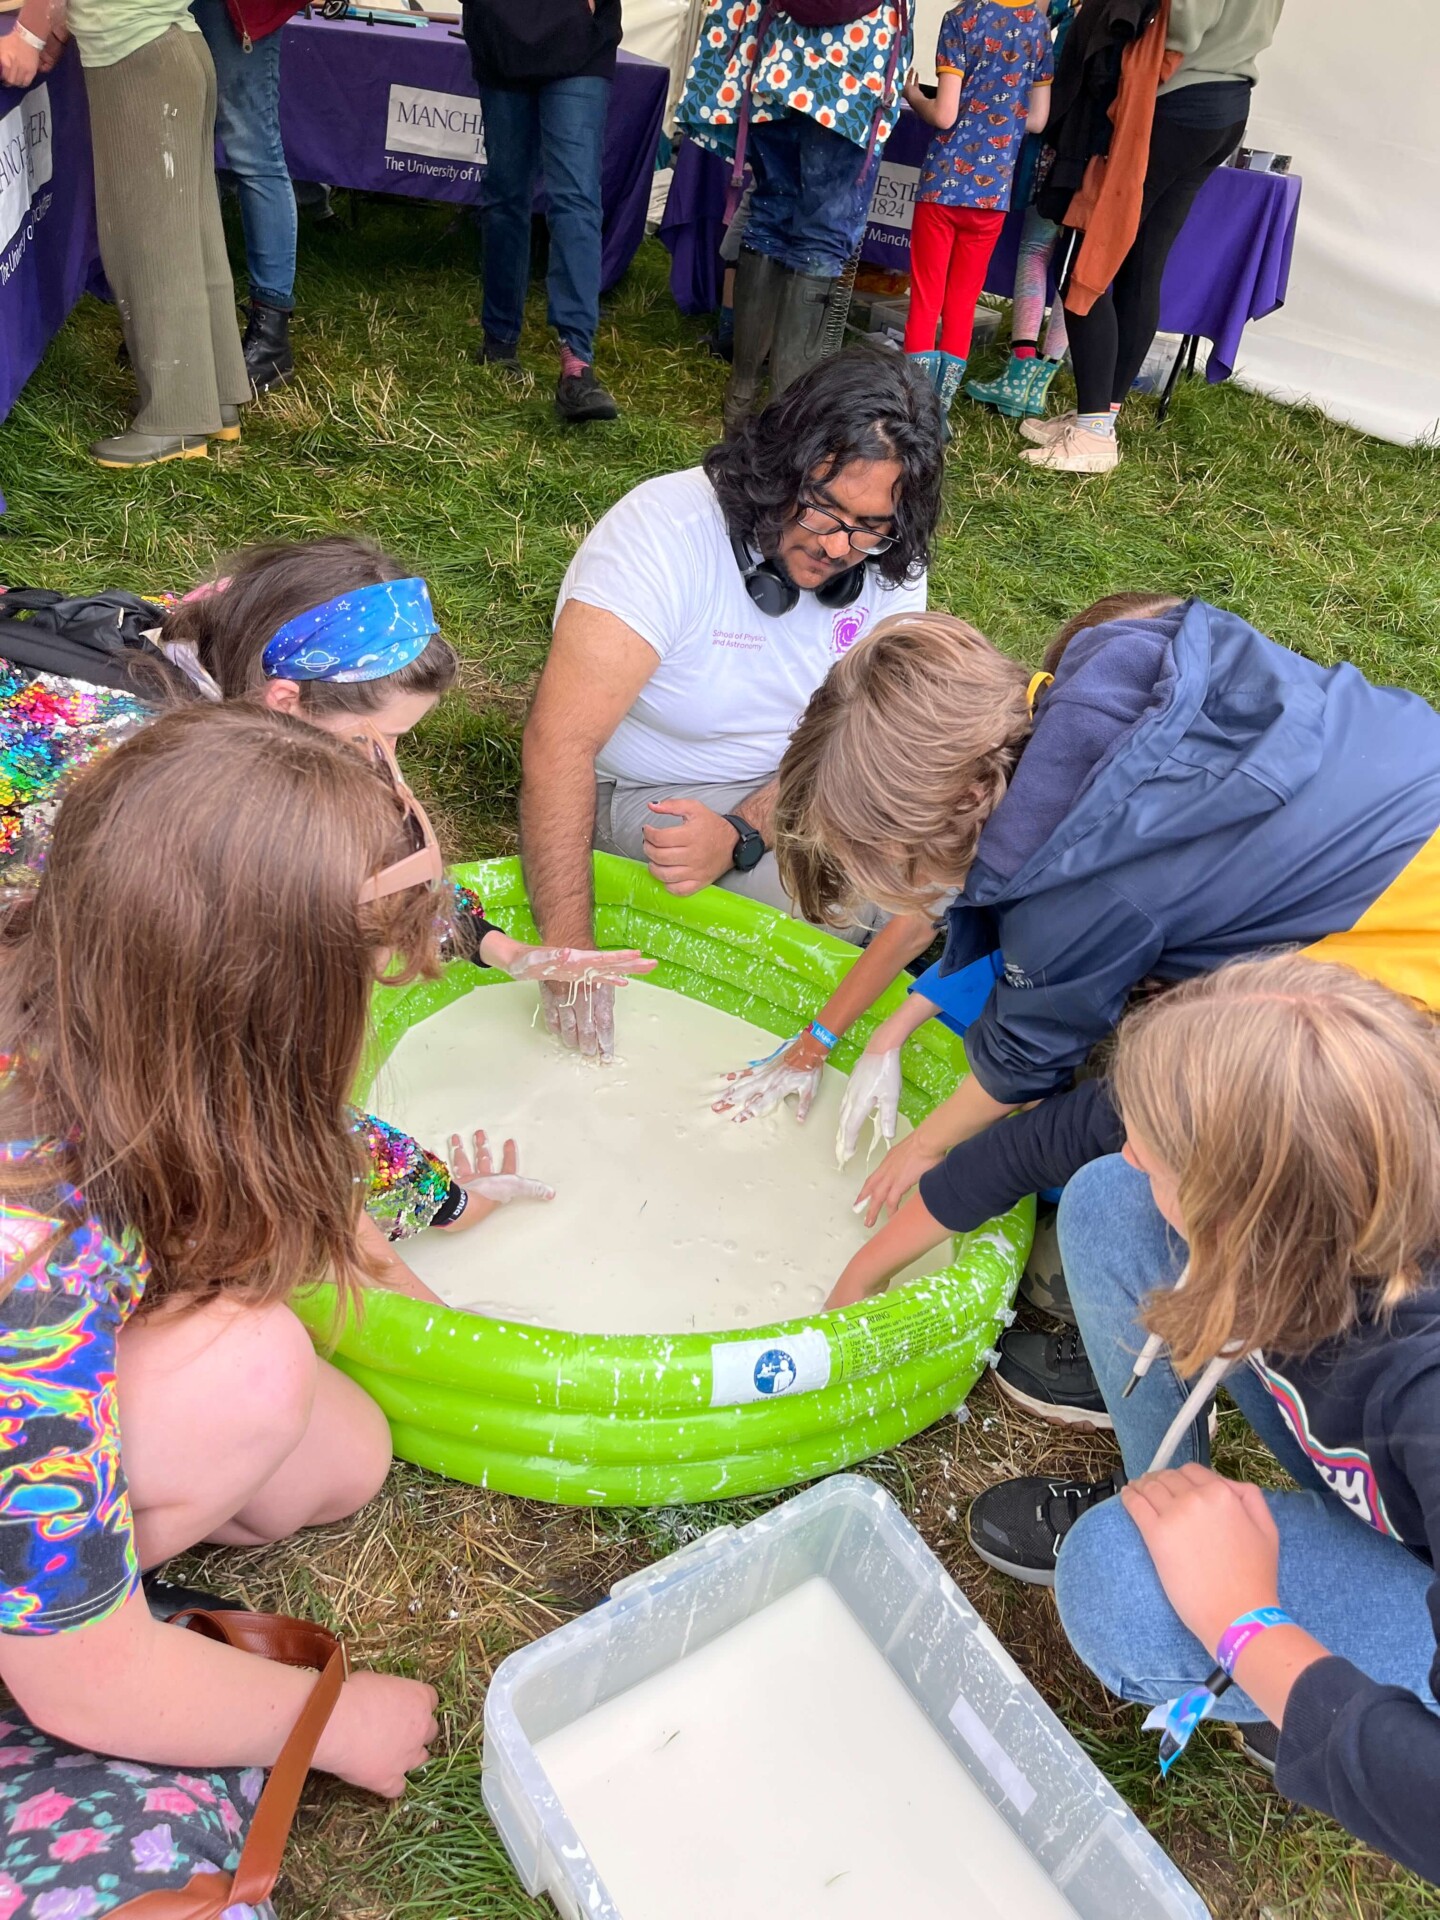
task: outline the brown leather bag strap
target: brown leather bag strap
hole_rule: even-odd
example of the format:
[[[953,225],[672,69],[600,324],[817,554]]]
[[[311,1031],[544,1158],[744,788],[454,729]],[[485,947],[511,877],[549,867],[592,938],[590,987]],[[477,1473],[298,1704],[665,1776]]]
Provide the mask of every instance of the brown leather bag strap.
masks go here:
[[[196,1873],[184,1888],[151,1891],[111,1911],[115,1920],[218,1920],[231,1905],[258,1905],[268,1899],[280,1871],[283,1853],[315,1751],[348,1674],[347,1654],[337,1638],[321,1627],[284,1616],[238,1612],[195,1612],[177,1615],[175,1623],[243,1650],[299,1667],[320,1667],[319,1677],[274,1764],[253,1815],[240,1860],[233,1876],[222,1872]]]

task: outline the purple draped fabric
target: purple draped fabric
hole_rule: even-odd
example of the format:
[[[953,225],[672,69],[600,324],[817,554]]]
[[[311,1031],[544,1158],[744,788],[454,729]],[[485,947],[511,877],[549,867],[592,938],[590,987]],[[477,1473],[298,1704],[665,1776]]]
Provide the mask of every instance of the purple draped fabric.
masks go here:
[[[0,420],[4,417],[83,291],[104,292],[96,235],[90,134],[86,97],[77,55],[72,44],[52,72],[26,91],[0,86]]]
[[[1213,343],[1206,376],[1214,383],[1231,373],[1245,323],[1274,311],[1285,298],[1301,191],[1300,178],[1222,168],[1205,184],[1171,253],[1162,286],[1161,331],[1204,336]],[[727,170],[720,159],[688,142],[680,150],[659,236],[672,255],[671,289],[683,313],[711,312],[719,303],[722,269],[717,250],[723,233]],[[909,272],[909,219],[929,131],[906,109],[885,149],[861,257],[868,263]],[[986,291],[1009,297],[1012,290],[1021,214],[1009,215],[987,274]]]
[[[281,82],[282,129],[291,176],[353,189],[463,203],[482,200],[484,163],[478,96],[467,48],[456,31],[434,22],[407,27],[296,17],[284,27]],[[602,287],[608,289],[620,279],[642,241],[668,85],[668,71],[653,61],[621,53],[611,96],[602,179],[603,228]]]

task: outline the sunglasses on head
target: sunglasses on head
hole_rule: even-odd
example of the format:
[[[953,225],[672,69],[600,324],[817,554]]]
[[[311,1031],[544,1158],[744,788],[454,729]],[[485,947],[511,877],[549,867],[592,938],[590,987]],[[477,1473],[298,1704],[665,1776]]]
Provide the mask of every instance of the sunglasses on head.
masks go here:
[[[359,887],[358,904],[368,904],[420,885],[436,891],[443,881],[443,863],[438,843],[427,815],[405,781],[387,741],[374,728],[364,727],[355,735],[355,744],[385,777],[401,807],[414,850],[375,873]]]

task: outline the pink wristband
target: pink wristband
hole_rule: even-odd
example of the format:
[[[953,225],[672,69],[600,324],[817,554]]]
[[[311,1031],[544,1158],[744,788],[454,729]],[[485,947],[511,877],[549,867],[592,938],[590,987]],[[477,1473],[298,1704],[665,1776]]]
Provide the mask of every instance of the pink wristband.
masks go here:
[[[1233,1679],[1236,1661],[1245,1648],[1263,1632],[1274,1626],[1297,1624],[1289,1614],[1278,1606],[1259,1608],[1241,1615],[1224,1631],[1216,1651],[1217,1664]]]

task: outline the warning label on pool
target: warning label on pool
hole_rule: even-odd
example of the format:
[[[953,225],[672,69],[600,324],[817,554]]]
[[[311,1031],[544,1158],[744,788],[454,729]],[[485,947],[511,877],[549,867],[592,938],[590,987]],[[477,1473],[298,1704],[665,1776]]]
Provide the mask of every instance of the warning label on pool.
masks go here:
[[[919,1356],[952,1344],[955,1337],[954,1310],[940,1302],[907,1301],[905,1313],[878,1312],[860,1324],[842,1326],[835,1328],[836,1370],[839,1379],[863,1377],[912,1363]]]
[[[816,1391],[828,1385],[831,1372],[831,1348],[825,1334],[811,1328],[794,1335],[712,1344],[712,1407],[728,1406]]]

